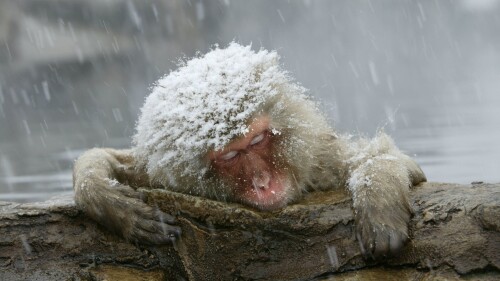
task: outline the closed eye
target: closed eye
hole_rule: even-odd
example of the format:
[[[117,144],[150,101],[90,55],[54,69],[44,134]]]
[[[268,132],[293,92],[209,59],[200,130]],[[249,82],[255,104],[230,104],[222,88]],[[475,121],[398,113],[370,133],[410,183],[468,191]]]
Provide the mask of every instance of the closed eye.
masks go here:
[[[265,133],[262,133],[252,139],[250,143],[250,145],[255,145],[259,143],[264,139],[265,135]]]
[[[221,160],[228,161],[234,159],[238,154],[238,152],[236,151],[231,151],[221,156],[220,157]]]

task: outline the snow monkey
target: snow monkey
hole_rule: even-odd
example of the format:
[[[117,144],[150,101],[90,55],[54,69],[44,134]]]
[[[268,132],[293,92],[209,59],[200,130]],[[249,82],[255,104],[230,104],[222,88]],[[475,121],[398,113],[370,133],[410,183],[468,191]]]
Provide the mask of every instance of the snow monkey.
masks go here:
[[[336,134],[305,89],[295,82],[281,66],[276,52],[263,50],[253,51],[250,46],[243,46],[233,42],[225,48],[214,47],[210,52],[181,63],[178,69],[160,79],[153,87],[142,108],[133,139],[133,147],[128,150],[102,149],[98,148],[87,151],[76,161],[74,169],[74,184],[76,204],[92,218],[122,235],[130,241],[154,244],[168,243],[182,232],[173,217],[149,206],[141,200],[137,188],[147,186],[228,202],[240,203],[262,211],[277,210],[295,202],[306,192],[336,188],[347,188],[352,196],[357,238],[362,252],[368,257],[378,257],[396,253],[408,238],[408,224],[412,211],[408,193],[411,186],[426,180],[422,171],[414,161],[399,151],[387,135],[380,133],[372,140]]]

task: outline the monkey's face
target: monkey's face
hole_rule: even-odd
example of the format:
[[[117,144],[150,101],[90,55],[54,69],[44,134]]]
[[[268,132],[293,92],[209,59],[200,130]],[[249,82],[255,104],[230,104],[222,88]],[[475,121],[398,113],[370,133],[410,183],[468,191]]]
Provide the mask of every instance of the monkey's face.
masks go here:
[[[218,177],[224,181],[226,185],[230,186],[233,200],[249,205],[261,210],[272,210],[283,207],[289,202],[292,196],[293,192],[292,182],[289,178],[286,167],[280,161],[275,148],[276,140],[270,129],[270,121],[268,116],[259,116],[254,118],[249,126],[249,132],[243,137],[235,140],[221,150],[210,152],[208,156],[214,170]]]

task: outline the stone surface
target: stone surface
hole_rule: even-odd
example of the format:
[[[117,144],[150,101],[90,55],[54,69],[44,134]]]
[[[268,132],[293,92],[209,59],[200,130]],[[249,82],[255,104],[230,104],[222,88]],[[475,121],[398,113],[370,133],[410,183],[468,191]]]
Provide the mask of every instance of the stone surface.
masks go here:
[[[145,247],[128,243],[93,222],[76,209],[72,197],[60,197],[46,202],[25,204],[0,202],[0,280],[254,280],[366,280],[388,280],[388,276],[411,280],[432,280],[437,278],[455,280],[459,278],[493,280],[500,278],[500,184],[480,184],[466,185],[427,183],[415,188],[411,194],[416,212],[411,222],[411,240],[397,257],[391,257],[377,263],[363,259],[353,232],[353,218],[348,194],[342,191],[310,193],[304,201],[279,211],[270,213],[259,212],[236,204],[228,204],[160,190],[146,191],[146,201],[176,216],[184,234],[175,244],[158,247]]]

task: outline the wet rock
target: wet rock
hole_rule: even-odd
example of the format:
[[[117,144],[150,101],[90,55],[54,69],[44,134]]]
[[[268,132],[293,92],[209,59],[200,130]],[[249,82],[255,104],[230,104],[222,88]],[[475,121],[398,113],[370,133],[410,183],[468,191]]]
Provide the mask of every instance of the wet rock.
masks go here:
[[[189,278],[194,280],[230,278],[282,280],[313,277],[319,273],[335,270],[345,270],[353,268],[349,261],[355,258],[362,261],[352,226],[353,216],[350,207],[349,195],[342,191],[322,192],[311,193],[301,202],[276,212],[260,212],[235,204],[228,204],[159,190],[148,192],[147,201],[168,213],[177,214],[178,222],[183,230],[183,235],[176,245],[180,257]],[[332,264],[329,254],[328,248],[336,248],[338,264]],[[171,205],[167,202],[177,202]]]
[[[188,278],[193,280],[212,279],[243,279],[282,280],[311,278],[332,272],[342,272],[362,268],[375,263],[362,258],[353,230],[353,218],[348,194],[342,191],[320,192],[311,193],[302,202],[272,213],[255,211],[237,204],[229,204],[158,190],[148,192],[147,201],[165,211],[176,215],[183,230],[183,236],[175,245]],[[390,266],[415,265],[422,269],[449,266],[458,274],[467,274],[490,267],[499,270],[500,251],[492,253],[491,249],[498,249],[500,234],[497,230],[500,213],[498,209],[485,206],[500,206],[500,185],[470,186],[430,183],[415,188],[412,195],[416,205],[416,213],[411,224],[413,238],[398,257],[390,257],[382,262]]]
[[[104,265],[89,270],[90,274],[91,280],[100,281],[109,281],[113,280],[128,281],[155,281],[166,280],[166,277],[163,271],[159,269],[148,271],[120,266],[116,266]]]
[[[183,230],[182,236],[175,244],[158,247],[146,247],[130,244],[96,224],[76,209],[71,197],[63,197],[47,202],[24,204],[0,202],[0,280],[129,280],[254,280],[334,280],[386,280],[391,275],[395,280],[416,279],[421,280],[469,278],[495,279],[500,277],[500,184],[484,184],[464,185],[427,183],[415,188],[411,194],[416,212],[410,224],[411,239],[399,255],[377,262],[363,260],[353,230],[353,217],[349,196],[344,191],[320,192],[311,193],[301,202],[276,212],[260,212],[235,204],[228,204],[160,190],[145,191],[146,201],[174,215]]]

